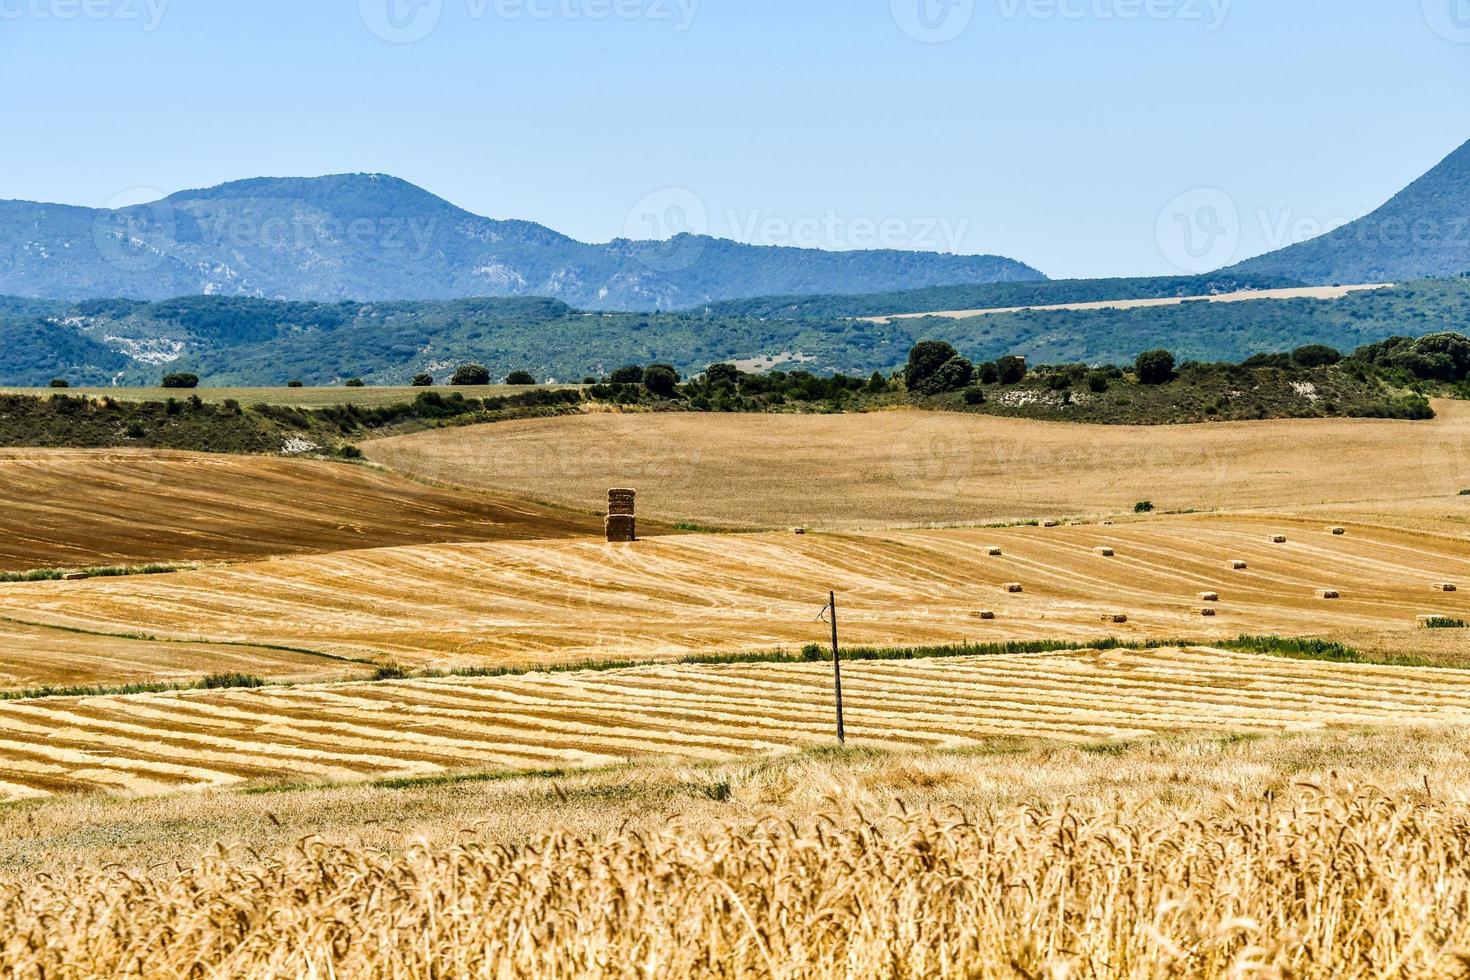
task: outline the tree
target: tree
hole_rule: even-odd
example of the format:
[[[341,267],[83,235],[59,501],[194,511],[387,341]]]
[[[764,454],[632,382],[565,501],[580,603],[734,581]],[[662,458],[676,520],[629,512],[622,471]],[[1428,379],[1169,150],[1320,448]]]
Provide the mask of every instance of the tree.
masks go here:
[[[996,366],[999,383],[1009,385],[1018,384],[1025,379],[1027,372],[1027,363],[1024,357],[1012,355],[997,359]]]
[[[415,374],[411,383],[413,387],[429,387],[433,385],[434,381],[433,375],[426,372]]]
[[[351,378],[344,383],[346,387],[358,388],[365,387],[365,382],[360,378]]]
[[[644,370],[642,366],[636,365],[628,365],[614,370],[609,376],[609,383],[618,384],[639,384],[644,382]]]
[[[472,363],[468,363],[458,367],[452,376],[450,382],[450,386],[483,386],[490,384],[490,375],[488,369],[481,365]]]
[[[54,389],[60,389],[69,388],[70,384],[68,380],[63,378],[53,378],[50,382],[50,387]]]
[[[173,389],[190,389],[197,388],[199,384],[199,376],[188,373],[172,373],[165,376],[162,380],[162,387]]]
[[[1174,379],[1175,360],[1174,355],[1166,350],[1159,349],[1140,353],[1135,362],[1135,369],[1140,383],[1147,385],[1160,385]]]
[[[708,384],[737,386],[741,375],[740,369],[729,363],[717,363],[709,366],[704,373],[705,380]]]
[[[875,371],[871,376],[866,384],[865,389],[868,394],[882,394],[888,390],[888,382],[881,372]]]
[[[977,378],[981,384],[990,385],[998,383],[999,379],[999,372],[996,362],[985,362],[977,366]]]
[[[921,391],[929,379],[942,367],[951,360],[959,356],[955,348],[947,342],[931,340],[923,340],[916,344],[910,351],[905,372],[905,382],[910,391]]]
[[[978,386],[973,386],[966,389],[964,393],[964,399],[967,405],[974,406],[984,404],[986,400],[984,389]]]
[[[1300,347],[1292,352],[1292,360],[1299,366],[1303,368],[1314,368],[1334,365],[1343,360],[1343,355],[1332,347],[1322,344],[1312,344]]]
[[[643,383],[652,394],[664,398],[673,397],[677,392],[680,376],[672,365],[665,364],[652,364],[643,373]]]
[[[526,371],[522,370],[510,372],[505,379],[505,384],[515,386],[529,386],[536,385],[537,382],[533,375]]]
[[[304,388],[304,382],[300,380],[295,379],[288,381],[288,388]]]
[[[947,361],[912,390],[924,395],[937,395],[963,389],[969,386],[974,378],[975,370],[973,365],[967,358],[957,355]]]

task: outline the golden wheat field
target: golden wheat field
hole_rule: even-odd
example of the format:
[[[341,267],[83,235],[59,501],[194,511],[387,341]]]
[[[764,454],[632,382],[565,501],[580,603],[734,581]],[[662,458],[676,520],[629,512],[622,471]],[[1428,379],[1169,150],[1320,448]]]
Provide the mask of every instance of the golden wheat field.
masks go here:
[[[0,449],[0,571],[162,562],[236,560],[273,555],[441,541],[547,538],[598,533],[601,524],[594,519],[521,501],[437,489],[358,466],[327,462],[145,450]]]
[[[1193,515],[1096,525],[815,534],[684,535],[649,539],[628,547],[584,540],[437,545],[308,556],[154,576],[0,585],[0,615],[17,621],[114,635],[140,632],[164,639],[285,646],[339,656],[441,668],[542,665],[612,658],[643,660],[799,646],[823,640],[825,625],[814,620],[831,589],[839,592],[845,643],[894,646],[1022,639],[1210,639],[1262,633],[1328,636],[1406,653],[1435,650],[1455,662],[1470,654],[1463,632],[1418,629],[1421,614],[1470,619],[1470,587],[1446,594],[1436,585],[1470,583],[1470,542],[1455,536],[1353,524],[1337,537],[1322,523],[1252,516]],[[1320,589],[1336,589],[1340,599],[1322,599]],[[1203,592],[1218,593],[1219,602],[1201,602]]]
[[[1460,978],[1470,962],[1470,811],[1464,803],[1329,786],[1302,788],[1283,799],[1239,800],[1179,819],[1143,820],[1126,810],[1081,802],[998,812],[926,811],[871,815],[838,806],[808,822],[783,819],[587,839],[555,830],[524,848],[416,845],[399,855],[357,851],[310,839],[274,860],[221,850],[196,866],[150,879],[107,870],[0,890],[0,960],[14,976],[460,976],[1029,978],[1104,977]]]
[[[1437,401],[1435,421],[1415,422],[1327,419],[1146,427],[1081,425],[909,410],[847,415],[599,414],[510,422],[459,430],[440,430],[370,442],[363,447],[371,458],[403,472],[450,484],[523,494],[585,508],[597,508],[610,485],[639,487],[641,514],[662,519],[747,528],[809,526],[837,529],[996,522],[1076,515],[1098,517],[1131,512],[1137,501],[1150,500],[1162,510],[1269,509],[1280,514],[1319,504],[1347,505],[1368,501],[1430,501],[1443,515],[1470,516],[1470,500],[1455,495],[1470,485],[1470,403]]]

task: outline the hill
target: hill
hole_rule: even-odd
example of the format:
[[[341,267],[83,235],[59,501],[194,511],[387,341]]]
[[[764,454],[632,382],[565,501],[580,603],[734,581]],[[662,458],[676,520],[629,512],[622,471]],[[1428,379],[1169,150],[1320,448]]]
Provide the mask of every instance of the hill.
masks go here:
[[[1311,283],[1357,283],[1470,274],[1470,142],[1466,143],[1435,167],[1373,213],[1317,238],[1243,262],[1224,272],[1233,274],[1287,276]]]
[[[196,293],[318,301],[464,298],[492,296],[548,296],[585,308],[645,310],[678,308],[730,298],[782,292],[837,292],[1045,278],[1039,272],[1011,259],[891,250],[834,252],[782,247],[757,247],[705,236],[682,235],[666,242],[617,240],[599,245],[581,243],[533,222],[482,218],[402,180],[377,173],[310,178],[254,179],[179,193],[151,203],[111,211],[22,201],[0,201],[0,293],[71,300],[120,297],[155,300]]]
[[[420,371],[445,381],[459,363],[484,363],[496,380],[523,368],[542,381],[578,382],[628,364],[671,363],[687,377],[719,361],[865,376],[900,368],[914,342],[928,338],[947,340],[976,361],[1021,353],[1036,363],[1127,363],[1143,350],[1166,346],[1183,360],[1238,361],[1256,353],[1289,350],[1306,343],[1326,343],[1345,351],[1392,336],[1463,330],[1470,319],[1470,279],[1416,282],[1332,300],[1273,300],[1122,310],[1032,310],[964,319],[924,318],[877,323],[843,317],[913,310],[912,298],[848,297],[841,308],[770,317],[756,315],[780,304],[758,300],[743,308],[717,307],[695,313],[584,313],[556,300],[533,298],[330,304],[199,296],[153,303],[127,300],[96,300],[72,303],[0,299],[0,385],[36,387],[60,375],[74,385],[156,385],[165,373],[187,370],[213,386],[281,386],[296,378],[310,385],[337,385],[358,376],[372,385],[405,385]],[[1045,284],[1003,297],[935,291],[926,301],[936,310],[955,310],[977,302],[1076,301],[1109,293],[1172,295],[1214,285],[1223,290],[1237,281],[1171,279]]]

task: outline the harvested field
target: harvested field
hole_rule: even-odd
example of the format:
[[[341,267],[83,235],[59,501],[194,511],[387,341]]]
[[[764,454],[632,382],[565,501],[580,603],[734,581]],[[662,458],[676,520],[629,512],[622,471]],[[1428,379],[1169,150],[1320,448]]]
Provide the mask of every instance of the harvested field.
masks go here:
[[[0,621],[0,692],[52,687],[101,686],[114,687],[137,683],[191,683],[211,674],[239,673],[255,675],[268,680],[300,680],[333,678],[368,672],[366,666],[306,654],[256,647],[104,637]]]
[[[1313,299],[1326,301],[1340,299],[1354,292],[1393,288],[1391,283],[1324,287],[1304,287],[1242,291],[1190,297],[1174,297],[1104,301],[1049,305],[895,314],[860,318],[871,322],[884,322],[931,317],[951,319],[963,319],[994,314],[1019,312],[1024,310],[1041,311],[1060,311],[1115,310],[1175,306],[1190,302],[1232,303],[1271,300]]]
[[[9,702],[0,705],[0,800],[79,790],[141,794],[219,787],[260,780],[348,781],[455,771],[600,766],[644,758],[719,759],[828,744],[832,739],[829,666],[817,663],[656,667],[480,679],[444,679]],[[1176,732],[1267,733],[1361,726],[1470,725],[1470,672],[1322,663],[1203,649],[1164,649],[849,663],[844,673],[849,745],[882,748],[953,748],[1008,736],[1085,744]]]
[[[571,537],[601,534],[600,520],[523,502],[433,488],[364,467],[330,462],[140,450],[0,450],[0,571],[124,564],[249,559],[267,556],[446,541]]]
[[[1328,419],[1147,427],[1099,426],[899,410],[862,415],[593,414],[432,431],[366,443],[363,450],[379,463],[438,482],[515,493],[598,511],[610,485],[636,487],[642,517],[746,528],[810,527],[832,529],[997,522],[1057,516],[1106,516],[1131,513],[1137,501],[1151,499],[1160,511],[1256,508],[1287,513],[1323,504],[1393,512],[1404,501],[1407,515],[1421,513],[1424,498],[1434,497],[1433,513],[1470,520],[1470,500],[1456,495],[1470,484],[1470,402],[1435,401],[1438,418],[1428,422]],[[1340,524],[1351,516],[1328,510],[1321,515]]]
[[[1346,538],[1323,534],[1317,521],[1193,515],[1096,527],[919,530],[853,534],[689,535],[616,546],[592,540],[421,546],[286,559],[152,577],[16,584],[0,588],[0,616],[95,631],[283,645],[352,657],[373,657],[432,667],[531,666],[601,658],[670,659],[693,654],[787,648],[823,641],[825,626],[813,619],[834,587],[842,604],[843,635],[848,644],[893,645],[1024,639],[1211,639],[1255,633],[1326,636],[1416,654],[1426,643],[1416,618],[1426,613],[1470,619],[1470,592],[1436,593],[1435,583],[1470,579],[1470,540],[1356,525]],[[1221,592],[1219,616],[1205,623],[1197,610],[1200,591]],[[1465,662],[1470,654],[1463,639],[1443,651],[1450,662]],[[1342,589],[1343,600],[1323,603],[1317,589]],[[1092,549],[1106,542],[1119,556],[1101,561]],[[1128,624],[1102,624],[1102,614],[1128,615]],[[1271,531],[1290,530],[1286,545],[1270,544]],[[995,611],[995,622],[981,622],[973,613]],[[1008,582],[1022,585],[1020,595],[1001,591]],[[1229,568],[1236,558],[1248,561],[1247,571]]]

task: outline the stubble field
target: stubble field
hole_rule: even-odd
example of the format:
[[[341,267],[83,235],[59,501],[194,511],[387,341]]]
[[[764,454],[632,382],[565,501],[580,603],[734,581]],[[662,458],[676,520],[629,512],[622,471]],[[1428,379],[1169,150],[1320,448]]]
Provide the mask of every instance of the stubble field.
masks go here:
[[[809,526],[836,529],[983,523],[1061,516],[1097,517],[1131,512],[1137,501],[1150,500],[1161,510],[1263,509],[1286,515],[1301,507],[1446,498],[1440,514],[1470,515],[1470,501],[1447,502],[1470,484],[1470,403],[1438,401],[1433,422],[1324,419],[1150,427],[1096,426],[914,411],[840,415],[597,414],[429,432],[371,442],[364,447],[370,457],[399,471],[444,483],[528,495],[585,508],[598,508],[609,485],[640,488],[640,513],[661,519],[740,528]]]

